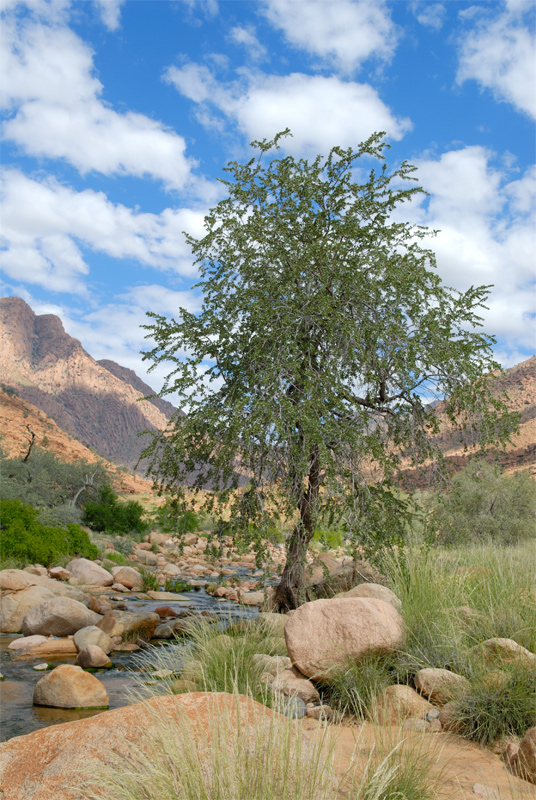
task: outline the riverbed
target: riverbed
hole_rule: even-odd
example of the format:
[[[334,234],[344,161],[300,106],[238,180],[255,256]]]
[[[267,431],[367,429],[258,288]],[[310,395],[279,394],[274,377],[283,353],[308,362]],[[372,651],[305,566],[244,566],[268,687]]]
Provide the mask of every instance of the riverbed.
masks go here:
[[[33,670],[33,666],[43,662],[43,658],[16,658],[8,648],[9,643],[20,636],[16,634],[0,634],[0,670],[6,680],[0,681],[0,697],[1,711],[0,740],[4,741],[13,737],[23,735],[47,726],[92,716],[102,711],[89,709],[83,710],[61,709],[33,706],[32,700],[35,684],[46,673]],[[194,612],[208,611],[217,616],[223,630],[232,620],[251,619],[258,615],[258,608],[237,605],[232,602],[216,600],[202,589],[186,593],[184,602],[146,600],[122,595],[120,600],[125,603],[129,611],[154,611],[158,606],[171,605],[178,610],[190,610]],[[114,665],[112,669],[100,670],[95,673],[108,692],[110,710],[132,703],[130,694],[136,681],[136,674],[142,667],[142,659],[147,651],[143,649],[134,653],[112,652],[110,656]],[[152,643],[157,647],[174,648],[173,661],[180,665],[187,641],[182,643],[175,641],[158,640]],[[47,663],[56,666],[62,663],[74,663],[75,657],[63,657],[57,659],[47,657]]]

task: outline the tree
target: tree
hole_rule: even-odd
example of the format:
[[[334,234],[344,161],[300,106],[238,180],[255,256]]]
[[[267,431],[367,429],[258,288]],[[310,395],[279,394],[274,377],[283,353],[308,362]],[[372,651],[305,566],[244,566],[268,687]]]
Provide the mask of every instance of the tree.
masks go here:
[[[367,514],[394,496],[387,491],[403,454],[418,463],[435,455],[429,434],[439,427],[430,399],[446,396],[446,412],[452,423],[471,427],[471,415],[479,415],[481,441],[504,440],[512,424],[502,403],[490,395],[486,373],[498,367],[491,355],[493,339],[476,330],[481,320],[477,313],[488,295],[489,287],[471,287],[465,294],[445,287],[435,272],[435,256],[422,244],[429,231],[401,220],[398,207],[424,191],[413,183],[414,167],[405,162],[390,174],[385,164],[383,134],[375,134],[355,150],[336,147],[311,161],[287,157],[264,159],[288,130],[271,140],[251,143],[260,153],[246,163],[229,162],[225,184],[228,195],[205,218],[206,235],[199,239],[186,235],[200,271],[203,302],[198,314],[181,308],[177,320],[154,314],[147,328],[156,345],[144,358],[173,365],[161,394],[176,393],[188,416],[173,418],[169,430],[156,434],[145,454],[151,458],[149,471],[162,489],[175,489],[195,474],[195,486],[214,486],[213,503],[226,501],[244,475],[257,498],[256,513],[268,520],[275,510],[296,520],[287,542],[287,560],[277,594],[280,609],[295,608],[305,597],[305,555],[320,513],[329,505],[343,509],[352,535],[366,530]],[[374,159],[382,164],[359,182],[355,180]]]

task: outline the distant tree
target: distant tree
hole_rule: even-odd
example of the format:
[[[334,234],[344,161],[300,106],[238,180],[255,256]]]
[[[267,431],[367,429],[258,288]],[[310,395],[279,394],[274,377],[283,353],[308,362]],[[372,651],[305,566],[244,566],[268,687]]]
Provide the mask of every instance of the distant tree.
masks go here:
[[[528,538],[536,538],[536,484],[527,472],[503,473],[500,467],[480,460],[474,460],[463,470],[451,478],[446,488],[431,497],[429,504],[431,512],[428,523],[441,544],[465,544],[490,541],[496,544],[511,545]]]
[[[429,401],[435,397],[446,397],[446,414],[453,424],[470,430],[472,415],[479,415],[481,443],[506,439],[514,423],[502,402],[491,396],[487,374],[498,367],[491,354],[492,338],[476,330],[489,287],[471,287],[465,294],[445,287],[435,272],[435,255],[421,243],[431,232],[403,221],[398,207],[424,191],[412,183],[414,168],[405,161],[390,174],[385,163],[366,174],[374,160],[385,162],[382,134],[374,134],[356,150],[337,147],[311,161],[289,156],[263,161],[283,134],[271,141],[253,142],[259,157],[225,167],[227,196],[205,218],[206,233],[200,240],[187,235],[200,271],[203,306],[197,314],[181,308],[175,321],[152,313],[148,333],[157,345],[144,356],[156,366],[168,361],[173,364],[161,395],[173,392],[188,415],[173,417],[169,431],[157,432],[145,454],[151,459],[149,471],[161,487],[180,493],[179,485],[197,473],[195,486],[215,486],[212,503],[226,502],[243,475],[256,495],[255,514],[268,520],[276,511],[296,521],[287,542],[287,561],[276,596],[280,609],[293,609],[306,598],[305,555],[319,516],[328,504],[344,510],[350,535],[358,537],[389,530],[384,520],[399,516],[404,504],[388,489],[404,454],[416,464],[438,455],[428,434],[438,431],[438,422]]]
[[[141,504],[136,501],[121,502],[115,492],[108,486],[103,486],[99,492],[97,500],[91,500],[85,503],[82,521],[92,529],[98,531],[108,531],[114,533],[144,532],[148,526],[143,519],[144,510]]]

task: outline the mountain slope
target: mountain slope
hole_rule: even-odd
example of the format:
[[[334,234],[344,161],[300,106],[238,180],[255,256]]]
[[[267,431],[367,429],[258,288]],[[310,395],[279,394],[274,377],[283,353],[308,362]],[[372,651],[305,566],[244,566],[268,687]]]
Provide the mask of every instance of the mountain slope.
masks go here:
[[[93,359],[83,348],[80,342],[66,333],[60,319],[54,315],[37,315],[20,297],[0,298],[0,367],[4,383],[15,388],[19,395],[46,413],[66,432],[111,461],[134,467],[148,438],[138,436],[141,431],[165,428],[173,410],[170,403],[139,400],[153,391],[132,373],[108,361],[110,369]]]

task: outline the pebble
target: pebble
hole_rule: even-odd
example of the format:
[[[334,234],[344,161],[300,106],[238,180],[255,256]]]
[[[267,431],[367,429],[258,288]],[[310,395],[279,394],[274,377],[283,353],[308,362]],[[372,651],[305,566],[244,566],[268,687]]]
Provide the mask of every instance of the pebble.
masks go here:
[[[46,671],[48,668],[48,663],[43,662],[33,666],[33,670],[38,671]]]

